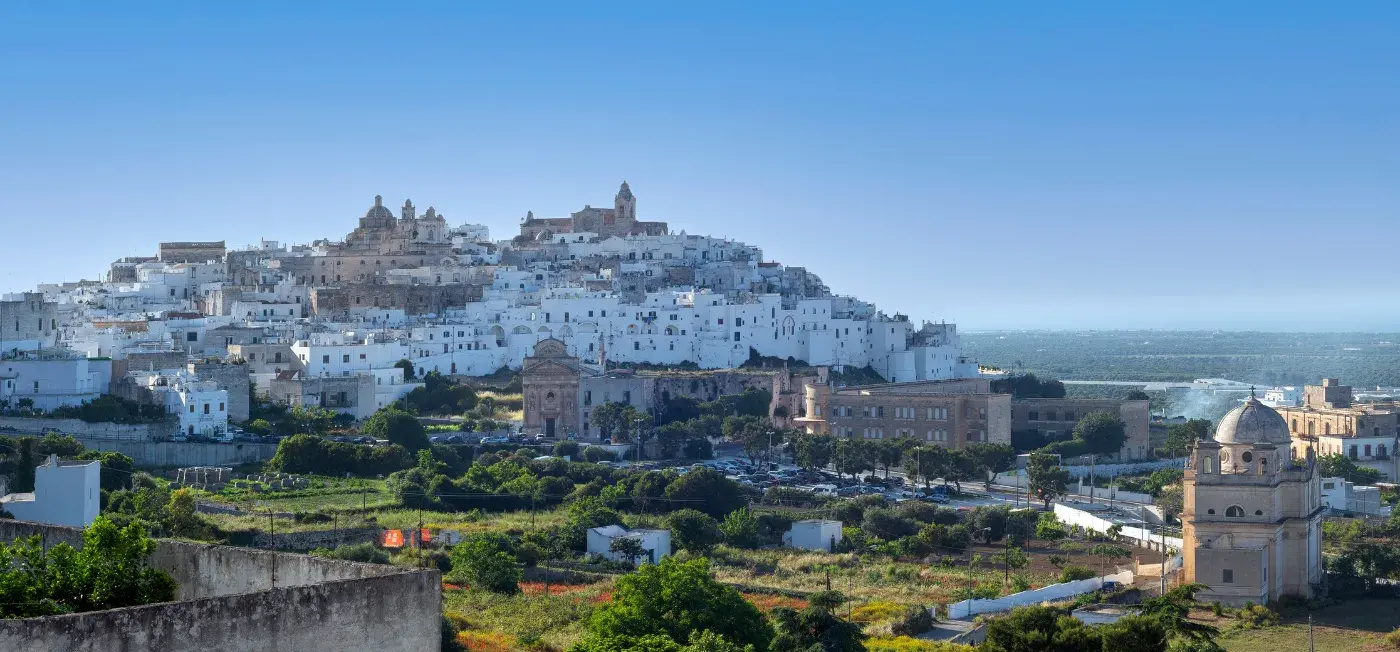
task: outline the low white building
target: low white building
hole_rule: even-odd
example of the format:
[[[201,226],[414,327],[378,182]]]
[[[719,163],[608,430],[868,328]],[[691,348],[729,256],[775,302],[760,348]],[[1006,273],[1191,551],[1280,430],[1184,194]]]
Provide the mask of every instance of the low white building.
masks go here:
[[[33,493],[8,494],[0,498],[0,507],[9,512],[18,520],[74,527],[85,527],[94,521],[100,510],[100,461],[59,461],[56,455],[50,455],[43,465],[36,467],[35,488]]]
[[[641,529],[629,530],[617,524],[589,529],[587,533],[587,553],[598,555],[611,561],[630,561],[635,564],[646,563],[657,563],[662,558],[671,554],[671,536],[669,530],[659,529]],[[613,541],[624,538],[638,540],[647,554],[631,560],[627,560],[621,553],[612,552],[611,548]]]
[[[66,406],[77,406],[92,400],[109,391],[112,363],[110,359],[94,359],[63,353],[50,356],[42,353],[25,355],[15,359],[0,360],[0,403],[16,408],[21,400],[29,399],[35,409],[47,411]]]
[[[842,521],[819,519],[806,520],[794,522],[789,531],[782,536],[783,544],[790,547],[814,551],[835,552],[842,539]]]
[[[1389,516],[1391,508],[1381,501],[1379,488],[1374,486],[1357,486],[1350,482],[1338,477],[1321,479],[1321,496],[1323,505],[1335,512],[1372,515],[1377,516]]]

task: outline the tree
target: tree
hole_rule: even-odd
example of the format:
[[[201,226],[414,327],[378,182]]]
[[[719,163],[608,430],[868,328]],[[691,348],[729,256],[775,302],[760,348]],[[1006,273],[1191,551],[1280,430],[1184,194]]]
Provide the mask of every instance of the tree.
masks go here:
[[[978,474],[978,461],[969,451],[962,449],[950,449],[945,455],[943,467],[943,476],[945,484],[949,481],[953,482],[958,492],[961,493],[961,481],[974,479]]]
[[[751,645],[758,649],[767,649],[773,633],[760,612],[734,589],[711,578],[708,560],[701,558],[684,561],[668,556],[656,564],[643,565],[637,572],[618,578],[612,601],[598,607],[588,621],[584,638],[572,651],[579,652],[610,648],[589,647],[609,639],[662,636],[675,643],[691,640],[692,636],[705,631],[739,645]]]
[[[483,533],[474,535],[458,544],[452,550],[453,571],[473,587],[504,594],[519,593],[519,582],[523,575],[508,539],[503,535],[496,533]]]
[[[413,363],[409,360],[405,358],[400,360],[393,365],[396,368],[402,369],[404,372],[404,380],[415,380],[415,371]]]
[[[594,409],[589,416],[589,420],[599,431],[601,440],[607,440],[612,441],[621,424],[623,405],[612,402],[605,402]]]
[[[363,434],[380,439],[386,439],[392,443],[399,445],[411,453],[415,453],[420,450],[428,447],[430,443],[423,427],[416,417],[404,411],[391,407],[387,407],[372,414],[362,429]]]
[[[868,441],[863,439],[843,438],[836,440],[833,455],[836,470],[838,474],[849,474],[854,478],[862,472],[873,470],[873,455]]]
[[[1173,425],[1169,428],[1162,450],[1169,455],[1176,456],[1186,455],[1195,443],[1209,438],[1212,424],[1209,420],[1199,419],[1191,419],[1183,423]]]
[[[934,479],[941,477],[948,461],[948,449],[938,446],[919,446],[906,453],[906,457],[914,461],[913,469],[906,469],[912,478],[922,478],[925,487],[929,486]]]
[[[703,467],[686,473],[670,483],[665,490],[665,497],[678,504],[691,506],[715,518],[720,518],[746,505],[747,501],[741,487],[711,468]]]
[[[672,458],[690,438],[690,431],[685,422],[670,422],[661,426],[656,430],[656,434],[663,458]]]
[[[825,468],[831,461],[834,448],[834,441],[832,437],[824,435],[804,434],[796,437],[794,441],[794,451],[795,463],[802,468],[810,471]]]
[[[860,626],[841,619],[835,613],[835,609],[846,600],[838,591],[822,591],[809,596],[809,606],[800,611],[787,607],[776,608],[770,613],[779,633],[769,649],[773,652],[806,652],[818,650],[822,652],[862,652],[866,649],[863,642],[866,637]]]
[[[1013,609],[1009,615],[991,620],[987,627],[987,637],[978,652],[1097,652],[1104,649],[1098,631],[1071,617],[1065,610],[1044,606],[1029,606]]]
[[[135,606],[174,600],[176,585],[171,576],[146,564],[157,546],[137,523],[119,528],[103,514],[83,531],[83,548],[76,550],[64,542],[46,549],[41,537],[37,535],[8,544],[0,541],[0,619],[25,618]]]
[[[611,540],[609,547],[609,552],[619,555],[625,560],[631,563],[636,563],[639,558],[650,561],[652,551],[647,550],[643,545],[639,539],[628,537],[619,537]]]
[[[1167,651],[1168,635],[1161,623],[1156,619],[1137,616],[1128,616],[1099,628],[1099,633],[1102,639],[1102,649],[1117,652],[1163,652]]]
[[[726,543],[734,547],[750,549],[757,548],[759,544],[758,521],[746,506],[727,514],[719,527]]]
[[[904,449],[900,441],[893,440],[877,440],[872,447],[874,454],[875,460],[884,470],[884,476],[887,481],[891,467],[899,464],[904,454]]]
[[[18,443],[15,447],[16,451],[16,457],[13,480],[9,491],[16,493],[28,493],[34,491],[38,458],[36,450],[37,439],[31,437],[24,437],[19,439]]]
[[[1016,458],[1015,452],[1009,444],[981,442],[977,442],[968,446],[965,451],[976,463],[978,469],[984,476],[984,486],[987,491],[991,492],[991,485],[995,478],[996,474],[1010,470]]]
[[[132,458],[124,454],[116,452],[85,451],[76,457],[80,460],[98,460],[100,464],[100,488],[106,491],[114,491],[130,487],[130,481],[134,468],[134,462]]]
[[[678,548],[700,554],[707,553],[722,537],[717,521],[708,515],[693,509],[686,508],[670,513],[666,519],[666,525],[671,531],[673,541]]]
[[[1125,400],[1133,401],[1140,400],[1150,400],[1150,396],[1144,391],[1139,389],[1135,389],[1129,391],[1125,397]]]
[[[1206,587],[1200,584],[1184,584],[1172,588],[1164,595],[1143,600],[1140,606],[1140,616],[1155,619],[1163,628],[1169,637],[1189,644],[1194,652],[1223,652],[1222,648],[1214,641],[1219,632],[1217,628],[1208,624],[1190,620],[1190,613],[1196,602],[1195,594]]]
[[[1089,553],[1100,557],[1100,575],[1106,574],[1106,563],[1113,562],[1124,559],[1128,559],[1132,557],[1132,551],[1127,548],[1110,544],[1096,544],[1090,549]]]
[[[1027,465],[1028,490],[1044,503],[1045,509],[1049,509],[1050,503],[1056,496],[1065,495],[1069,477],[1068,471],[1060,468],[1055,456],[1042,453],[1031,453]]]
[[[1079,442],[1084,452],[1090,455],[1090,484],[1092,485],[1094,477],[1094,467],[1096,456],[1114,454],[1120,452],[1127,437],[1125,423],[1116,415],[1106,412],[1092,412],[1078,421],[1073,431],[1073,438]]]
[[[1338,453],[1317,457],[1318,471],[1321,477],[1339,477],[1349,482],[1360,485],[1373,485],[1382,478],[1378,470],[1359,466],[1351,458]]]

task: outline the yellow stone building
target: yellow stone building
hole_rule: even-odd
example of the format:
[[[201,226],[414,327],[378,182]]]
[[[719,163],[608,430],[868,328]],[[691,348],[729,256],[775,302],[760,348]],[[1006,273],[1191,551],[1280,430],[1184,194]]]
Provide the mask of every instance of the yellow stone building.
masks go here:
[[[1197,599],[1239,605],[1249,602],[1262,605],[1288,595],[1310,598],[1321,591],[1324,575],[1321,547],[1322,501],[1315,457],[1310,450],[1301,461],[1291,455],[1289,427],[1280,414],[1252,397],[1243,405],[1229,412],[1221,421],[1212,439],[1196,443],[1184,474],[1183,542],[1183,581],[1207,586]]]

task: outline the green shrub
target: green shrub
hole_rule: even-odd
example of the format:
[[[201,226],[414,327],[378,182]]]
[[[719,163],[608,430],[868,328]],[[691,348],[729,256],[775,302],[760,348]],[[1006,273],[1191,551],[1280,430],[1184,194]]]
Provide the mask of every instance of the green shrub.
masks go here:
[[[1385,643],[1391,647],[1391,648],[1400,649],[1400,627],[1388,633],[1384,636]]]
[[[1096,573],[1092,570],[1086,567],[1077,565],[1069,565],[1062,570],[1059,579],[1061,583],[1089,579],[1095,577]]]
[[[1275,626],[1281,622],[1278,614],[1272,610],[1260,605],[1248,604],[1236,614],[1239,626],[1244,629],[1252,629],[1264,627]]]

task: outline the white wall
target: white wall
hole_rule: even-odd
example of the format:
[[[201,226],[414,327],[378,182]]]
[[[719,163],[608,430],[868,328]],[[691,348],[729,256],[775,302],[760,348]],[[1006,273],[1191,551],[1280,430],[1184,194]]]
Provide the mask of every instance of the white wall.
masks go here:
[[[1061,600],[1097,590],[1107,581],[1114,581],[1122,585],[1130,585],[1135,577],[1133,570],[1125,570],[1114,574],[1077,581],[1055,584],[994,599],[971,599],[947,605],[948,617],[954,619],[966,619],[978,614],[1007,611],[1019,606],[1037,604],[1047,601]]]

